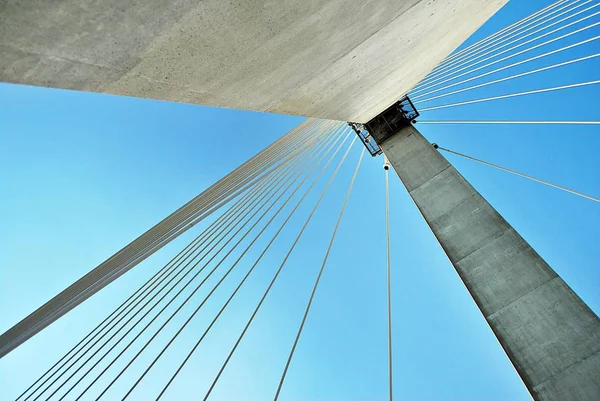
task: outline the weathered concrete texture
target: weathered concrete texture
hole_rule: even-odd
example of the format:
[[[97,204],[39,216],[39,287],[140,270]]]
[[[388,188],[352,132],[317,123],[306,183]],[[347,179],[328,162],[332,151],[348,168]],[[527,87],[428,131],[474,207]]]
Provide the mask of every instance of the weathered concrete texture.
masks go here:
[[[471,294],[520,375],[536,400],[553,401],[578,400],[600,401],[600,320],[547,264],[463,177],[422,136],[413,126],[401,130],[380,145]]]
[[[0,81],[116,94],[200,104],[319,117],[348,121],[365,122],[389,105],[420,80],[439,62],[467,38],[508,0],[212,0],[136,1],[106,0],[30,0],[16,1],[0,0]]]

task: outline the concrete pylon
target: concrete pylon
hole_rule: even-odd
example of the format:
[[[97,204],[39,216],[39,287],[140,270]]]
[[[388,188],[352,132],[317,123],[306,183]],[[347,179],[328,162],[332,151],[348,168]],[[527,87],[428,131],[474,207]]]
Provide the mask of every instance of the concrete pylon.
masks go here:
[[[554,401],[587,400],[600,401],[600,319],[531,247],[461,175],[411,124],[401,128],[379,144],[459,275],[535,400]]]

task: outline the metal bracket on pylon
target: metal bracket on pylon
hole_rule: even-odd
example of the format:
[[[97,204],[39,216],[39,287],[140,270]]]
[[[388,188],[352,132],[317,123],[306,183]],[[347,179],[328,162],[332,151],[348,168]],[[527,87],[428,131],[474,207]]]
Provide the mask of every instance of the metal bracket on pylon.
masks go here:
[[[359,123],[354,123],[350,122],[349,125],[355,132],[361,140],[363,144],[367,149],[373,157],[378,155],[382,153],[382,150],[371,136],[368,130],[364,128],[364,125]]]
[[[379,145],[385,140],[397,132],[404,127],[416,123],[416,118],[420,115],[411,101],[408,96],[405,96],[365,124],[355,123],[348,123],[357,134],[372,156],[380,155],[382,151]]]

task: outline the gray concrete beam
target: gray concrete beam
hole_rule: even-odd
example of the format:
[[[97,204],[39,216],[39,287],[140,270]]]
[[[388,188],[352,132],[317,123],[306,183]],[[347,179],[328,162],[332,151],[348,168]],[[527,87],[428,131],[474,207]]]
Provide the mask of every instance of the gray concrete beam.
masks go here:
[[[380,145],[445,252],[535,400],[554,401],[576,400],[595,401],[600,400],[600,320],[554,271],[460,174],[412,125],[401,130]]]
[[[445,57],[509,0],[182,0],[170,1],[156,0],[134,1],[108,0],[38,0],[0,1],[0,81],[252,110],[301,115],[347,121],[365,122],[391,104],[419,81]]]

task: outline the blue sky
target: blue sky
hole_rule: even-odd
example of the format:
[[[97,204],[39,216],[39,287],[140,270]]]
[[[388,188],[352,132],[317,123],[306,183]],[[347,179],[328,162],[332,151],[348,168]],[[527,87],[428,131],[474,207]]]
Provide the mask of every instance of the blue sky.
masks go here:
[[[0,331],[4,331],[185,202],[303,120],[299,117],[230,110],[139,99],[1,84],[0,89],[0,261]],[[391,178],[395,393],[397,400],[526,400],[531,399],[486,323],[400,183]],[[282,393],[281,400],[384,400],[387,393],[384,222],[384,178],[380,157],[365,159]],[[596,203],[449,155],[449,159],[596,312],[600,313],[600,209]],[[216,389],[211,399],[259,400],[272,398],[360,151],[358,142]],[[600,196],[600,137],[595,126],[496,126],[420,125],[425,137],[444,146],[596,196]],[[0,399],[13,399],[209,223],[210,219],[178,239],[0,361]],[[167,393],[168,399],[201,398],[320,192],[321,182],[231,307]],[[599,120],[598,85],[583,88],[427,112],[420,119],[546,119]],[[433,105],[598,79],[600,61],[596,59],[435,101]],[[204,309],[131,399],[145,399],[157,393],[207,324],[250,263],[246,263]],[[513,0],[467,42],[471,43],[549,4],[545,1]],[[597,52],[598,44],[591,44],[505,72],[504,76]],[[143,358],[109,395],[117,396],[149,359]],[[544,49],[549,50],[599,34],[599,27]],[[249,262],[257,257],[268,236],[248,256]]]

